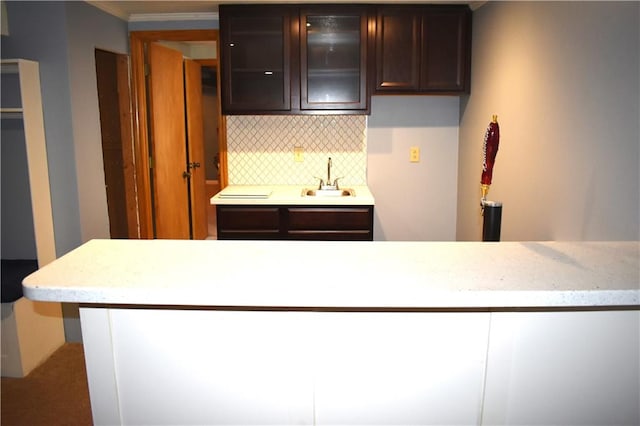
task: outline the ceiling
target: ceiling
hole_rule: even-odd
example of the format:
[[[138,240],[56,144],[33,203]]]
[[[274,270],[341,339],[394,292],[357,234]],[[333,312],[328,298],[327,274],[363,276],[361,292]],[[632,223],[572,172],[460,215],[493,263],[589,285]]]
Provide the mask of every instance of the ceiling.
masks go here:
[[[195,1],[173,1],[143,0],[131,1],[109,0],[93,1],[87,0],[88,3],[93,5],[108,13],[129,21],[145,21],[161,19],[164,15],[165,20],[209,19],[217,17],[218,5],[226,3],[240,4],[245,3],[301,3],[301,0],[267,0]],[[460,3],[469,4],[471,8],[475,9],[485,3],[484,1],[465,1],[451,0],[447,1],[403,0],[402,3]],[[389,0],[328,0],[332,3],[393,3]],[[322,3],[328,1],[318,0],[307,0],[303,3]]]

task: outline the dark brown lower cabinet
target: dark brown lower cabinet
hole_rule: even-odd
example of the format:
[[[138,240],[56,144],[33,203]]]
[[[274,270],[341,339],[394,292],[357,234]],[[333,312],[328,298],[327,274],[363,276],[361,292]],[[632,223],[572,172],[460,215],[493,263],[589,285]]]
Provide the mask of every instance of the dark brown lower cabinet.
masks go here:
[[[342,241],[350,240],[373,241],[373,206],[270,206],[216,205],[218,240],[239,239],[278,240],[325,240]]]
[[[216,206],[217,231],[218,239],[280,239],[280,209],[276,207]]]

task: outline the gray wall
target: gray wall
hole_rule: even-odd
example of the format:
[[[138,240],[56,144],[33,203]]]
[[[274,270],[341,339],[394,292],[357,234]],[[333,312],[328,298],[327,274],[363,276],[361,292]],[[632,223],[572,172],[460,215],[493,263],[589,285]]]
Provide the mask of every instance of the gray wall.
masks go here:
[[[109,238],[109,230],[103,167],[94,53],[97,48],[128,54],[128,38],[127,23],[101,11],[83,2],[6,2],[10,34],[2,37],[2,58],[30,58],[40,63],[40,68],[44,115],[51,186],[53,214],[57,256],[60,256],[91,238]]]
[[[424,240],[451,241],[456,239],[456,217],[459,99],[455,97],[423,96],[375,96],[372,100],[372,110],[367,125],[367,181],[376,201],[374,212],[374,240],[394,240],[417,241]],[[420,163],[409,163],[409,153],[412,146],[420,147]]]
[[[71,110],[66,10],[62,2],[6,2],[10,35],[2,37],[1,58],[17,58],[30,59],[39,62],[42,93],[43,110],[52,199],[52,206],[57,255],[60,256],[81,244],[81,230],[79,224],[79,209]]]
[[[22,119],[6,119],[1,119],[0,154],[1,166],[1,187],[0,191],[1,199],[1,233],[1,259],[37,259],[32,208],[30,193],[26,147],[23,123]],[[9,85],[3,74],[2,83],[3,98]],[[15,108],[20,104],[14,104]]]
[[[639,101],[640,4],[636,2],[489,2],[474,12],[472,79],[472,95],[461,102],[457,239],[478,241],[481,237],[481,218],[479,208],[483,135],[493,113],[498,115],[501,137],[489,199],[503,201],[502,240],[636,240],[640,238],[639,224],[640,162]]]
[[[96,238],[109,238],[110,236],[101,140],[95,62],[95,49],[97,48],[121,54],[129,54],[127,23],[95,8],[83,2],[66,2],[69,60],[69,78],[71,82],[70,90],[73,125],[73,135],[76,164],[81,233],[83,242]]]
[[[128,53],[128,38],[127,23],[83,2],[56,2],[7,2],[7,13],[10,35],[2,37],[2,58],[22,58],[39,61],[49,169],[56,249],[58,257],[92,238],[109,238],[109,230],[103,167],[95,66],[95,47],[120,53]],[[67,341],[81,340],[77,310],[73,305],[63,305]]]

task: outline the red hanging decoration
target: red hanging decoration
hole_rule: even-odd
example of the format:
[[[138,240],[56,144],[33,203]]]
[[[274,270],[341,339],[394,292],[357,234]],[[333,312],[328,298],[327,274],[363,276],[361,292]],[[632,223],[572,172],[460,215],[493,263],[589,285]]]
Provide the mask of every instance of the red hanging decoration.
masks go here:
[[[481,177],[482,198],[485,199],[492,181],[493,168],[495,163],[495,159],[498,151],[500,138],[499,127],[497,120],[497,115],[493,115],[492,120],[485,133],[483,149],[483,169]]]

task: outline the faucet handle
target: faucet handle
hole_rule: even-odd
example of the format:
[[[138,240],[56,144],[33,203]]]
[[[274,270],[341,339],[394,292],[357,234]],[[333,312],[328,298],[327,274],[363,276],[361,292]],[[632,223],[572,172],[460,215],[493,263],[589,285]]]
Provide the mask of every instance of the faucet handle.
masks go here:
[[[320,191],[324,185],[324,180],[322,178],[315,176],[314,177],[315,179],[319,179],[319,184],[318,188]]]
[[[339,178],[335,178],[333,185],[334,187],[335,185],[335,189],[338,190],[339,188],[338,180],[341,179],[343,179],[343,177],[337,177]]]

